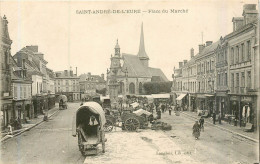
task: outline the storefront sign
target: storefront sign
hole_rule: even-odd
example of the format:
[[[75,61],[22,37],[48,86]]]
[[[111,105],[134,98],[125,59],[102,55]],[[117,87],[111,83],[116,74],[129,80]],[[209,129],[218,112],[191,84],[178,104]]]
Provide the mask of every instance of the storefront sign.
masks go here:
[[[241,96],[241,101],[246,102],[252,102],[253,101],[252,97],[245,96]]]
[[[198,93],[197,98],[205,98],[207,97],[203,94],[199,94]]]
[[[231,96],[230,99],[230,101],[239,101],[239,97],[237,96]]]
[[[220,97],[224,97],[228,95],[227,94],[223,92],[218,92],[217,91],[216,96]]]

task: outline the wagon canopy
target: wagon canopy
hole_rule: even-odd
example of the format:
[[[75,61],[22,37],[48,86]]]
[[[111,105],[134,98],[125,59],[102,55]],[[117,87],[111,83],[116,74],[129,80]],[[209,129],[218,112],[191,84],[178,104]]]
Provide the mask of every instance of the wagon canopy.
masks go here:
[[[139,106],[139,103],[135,102],[131,104],[130,105],[134,108],[136,107]]]
[[[59,103],[62,98],[63,102],[67,102],[67,96],[65,95],[62,95],[58,96],[58,101]]]
[[[147,116],[151,116],[149,115],[153,114],[143,109],[139,109],[139,110],[132,112],[139,116],[143,115],[144,114]]]
[[[106,122],[105,113],[102,108],[98,103],[94,102],[86,102],[81,106],[79,108],[74,115],[73,122],[73,127],[72,131],[73,135],[76,135],[76,129],[79,124],[83,122],[87,122],[89,121],[91,116],[94,115],[97,120],[97,121],[100,125],[101,130],[103,130],[103,127]]]

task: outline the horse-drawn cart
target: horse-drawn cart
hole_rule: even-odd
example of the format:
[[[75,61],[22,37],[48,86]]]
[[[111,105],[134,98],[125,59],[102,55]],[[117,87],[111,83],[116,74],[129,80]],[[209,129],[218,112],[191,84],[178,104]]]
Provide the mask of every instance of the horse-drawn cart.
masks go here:
[[[103,152],[105,152],[105,140],[104,125],[106,122],[105,114],[102,108],[98,103],[94,102],[87,102],[80,106],[75,115],[75,117],[73,120],[73,135],[74,137],[78,136],[78,144],[80,152],[84,155],[88,155],[97,154],[97,145],[101,143]]]
[[[121,130],[132,131],[136,131],[136,130],[141,128],[142,129],[146,128],[148,125],[149,118],[153,115],[151,113],[142,109],[140,109],[132,113],[130,110],[124,110],[120,115],[116,117],[111,113],[110,115],[106,115],[106,118],[105,131],[112,131],[113,127],[116,126],[120,127],[123,129]],[[121,122],[121,126],[120,124]]]
[[[67,99],[66,95],[60,95],[58,98],[59,105],[59,109],[62,110],[63,109],[67,109]]]

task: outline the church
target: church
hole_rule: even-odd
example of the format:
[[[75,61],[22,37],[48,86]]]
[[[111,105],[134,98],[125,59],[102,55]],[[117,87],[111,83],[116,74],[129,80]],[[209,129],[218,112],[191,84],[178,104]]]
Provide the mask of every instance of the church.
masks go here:
[[[144,38],[143,25],[142,23],[141,30],[141,34],[140,39],[139,50],[137,55],[128,54],[120,52],[120,47],[118,41],[118,39],[114,49],[115,50],[114,55],[111,55],[111,60],[110,69],[107,70],[107,84],[109,92],[113,95],[117,94],[122,95],[141,95],[146,93],[143,88],[143,84],[147,82],[164,82],[168,81],[167,77],[164,74],[161,69],[149,67],[149,57],[145,50]],[[118,92],[113,94],[112,92]]]

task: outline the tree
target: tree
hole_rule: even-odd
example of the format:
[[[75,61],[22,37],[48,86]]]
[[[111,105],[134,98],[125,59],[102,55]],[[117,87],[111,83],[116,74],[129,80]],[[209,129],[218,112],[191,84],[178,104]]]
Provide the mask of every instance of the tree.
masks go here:
[[[144,89],[146,94],[154,94],[163,93],[167,93],[171,92],[171,90],[172,82],[147,82],[143,84]]]

